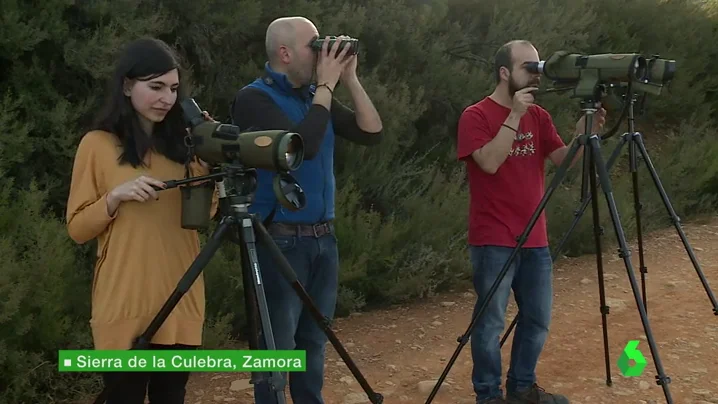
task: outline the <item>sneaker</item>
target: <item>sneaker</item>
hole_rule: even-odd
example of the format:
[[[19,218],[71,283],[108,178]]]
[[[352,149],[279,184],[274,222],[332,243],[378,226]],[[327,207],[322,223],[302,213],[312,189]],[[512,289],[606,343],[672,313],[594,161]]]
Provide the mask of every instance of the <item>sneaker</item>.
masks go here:
[[[564,396],[557,394],[550,394],[536,384],[535,383],[532,387],[525,391],[509,393],[505,402],[508,404],[570,404],[569,400]]]

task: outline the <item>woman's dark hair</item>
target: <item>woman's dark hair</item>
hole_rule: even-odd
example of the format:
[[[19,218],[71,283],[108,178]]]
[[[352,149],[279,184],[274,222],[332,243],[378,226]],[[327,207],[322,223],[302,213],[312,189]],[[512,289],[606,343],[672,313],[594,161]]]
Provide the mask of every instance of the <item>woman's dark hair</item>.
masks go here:
[[[146,134],[141,127],[138,115],[131,103],[131,99],[124,94],[124,85],[125,79],[148,81],[163,75],[175,69],[180,73],[180,66],[174,53],[167,44],[160,40],[152,38],[141,38],[130,43],[121,54],[112,77],[108,83],[107,96],[103,108],[95,120],[94,129],[110,132],[119,138],[124,149],[120,157],[120,163],[128,163],[135,167],[142,165],[146,154],[151,148],[171,160],[184,164],[187,158],[187,150],[184,144],[185,124],[179,103],[182,92],[178,88],[178,98],[162,122],[155,124],[152,136]]]

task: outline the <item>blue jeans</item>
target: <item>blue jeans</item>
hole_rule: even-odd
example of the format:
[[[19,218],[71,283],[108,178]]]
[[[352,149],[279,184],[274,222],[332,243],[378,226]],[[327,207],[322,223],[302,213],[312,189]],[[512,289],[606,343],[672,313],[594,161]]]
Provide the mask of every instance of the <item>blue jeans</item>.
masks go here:
[[[509,393],[531,387],[536,381],[535,369],[548,334],[551,317],[553,292],[552,261],[548,248],[522,248],[517,254],[482,315],[477,320],[471,334],[471,348],[473,364],[472,382],[478,401],[502,396],[501,382],[502,368],[500,345],[500,340],[505,327],[505,313],[512,288],[519,311],[514,335],[509,368],[507,375],[506,389]],[[469,246],[472,266],[474,287],[478,297],[474,312],[478,312],[494,282],[511,255],[513,248],[492,246]]]
[[[306,372],[291,372],[288,376],[291,397],[294,403],[319,404],[324,403],[321,393],[323,387],[325,350],[327,338],[299,297],[297,293],[281,274],[266,248],[257,243],[257,253],[277,350],[290,350],[294,349],[306,351]],[[321,313],[329,319],[333,319],[338,291],[338,269],[339,265],[337,239],[332,233],[317,238],[298,236],[273,236],[275,242],[289,262],[296,274],[299,281]],[[255,385],[255,404],[277,404],[276,395],[265,380]],[[264,337],[260,335],[260,347],[265,350]]]

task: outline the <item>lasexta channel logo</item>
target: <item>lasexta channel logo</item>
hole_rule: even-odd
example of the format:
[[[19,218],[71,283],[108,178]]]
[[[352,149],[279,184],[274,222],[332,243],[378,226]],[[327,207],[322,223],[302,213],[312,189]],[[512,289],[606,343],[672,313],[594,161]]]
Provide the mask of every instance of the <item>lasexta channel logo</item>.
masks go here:
[[[628,377],[636,377],[641,376],[647,363],[646,359],[640,350],[638,350],[639,340],[630,340],[623,350],[622,354],[619,358],[617,364],[623,376]],[[635,363],[631,364],[631,359]]]

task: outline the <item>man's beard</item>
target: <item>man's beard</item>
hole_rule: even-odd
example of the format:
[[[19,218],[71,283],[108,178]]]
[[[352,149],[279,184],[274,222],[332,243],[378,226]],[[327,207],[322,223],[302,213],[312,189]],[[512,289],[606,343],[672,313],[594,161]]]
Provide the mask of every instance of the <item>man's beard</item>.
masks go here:
[[[529,87],[538,87],[540,84],[540,79],[537,79],[528,83],[526,86],[519,86],[515,81],[511,75],[509,78],[508,85],[508,89],[509,95],[512,99],[513,98],[516,92],[524,88]]]
[[[512,76],[511,78],[510,76],[508,86],[509,95],[512,99],[513,98],[516,92],[521,89],[520,88],[514,80]]]

